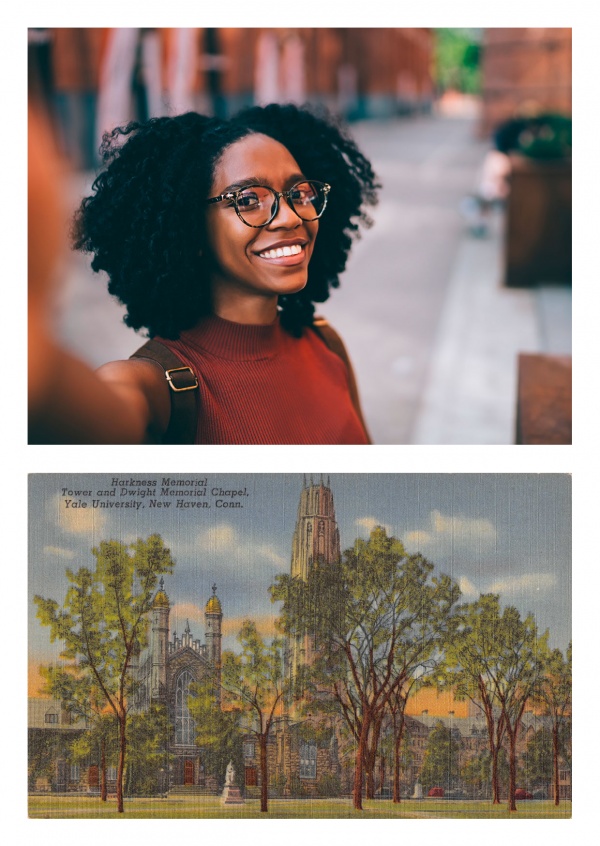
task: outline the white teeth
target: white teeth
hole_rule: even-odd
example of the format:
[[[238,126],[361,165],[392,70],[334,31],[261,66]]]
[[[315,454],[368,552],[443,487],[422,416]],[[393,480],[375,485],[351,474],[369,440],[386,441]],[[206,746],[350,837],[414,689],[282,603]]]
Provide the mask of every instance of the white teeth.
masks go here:
[[[302,250],[302,246],[298,243],[293,245],[264,251],[260,253],[260,257],[271,259],[299,254]]]

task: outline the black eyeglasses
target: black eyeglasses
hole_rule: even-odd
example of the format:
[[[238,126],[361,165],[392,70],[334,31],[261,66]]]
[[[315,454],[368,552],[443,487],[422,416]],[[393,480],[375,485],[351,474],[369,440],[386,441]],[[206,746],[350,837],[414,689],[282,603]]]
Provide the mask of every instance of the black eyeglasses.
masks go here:
[[[303,180],[294,184],[288,191],[278,192],[269,186],[253,185],[225,193],[207,200],[208,203],[216,203],[225,200],[230,200],[234,207],[237,215],[244,224],[253,228],[260,228],[269,224],[278,214],[280,199],[284,199],[299,218],[306,221],[314,221],[321,217],[326,208],[330,185],[324,182]]]

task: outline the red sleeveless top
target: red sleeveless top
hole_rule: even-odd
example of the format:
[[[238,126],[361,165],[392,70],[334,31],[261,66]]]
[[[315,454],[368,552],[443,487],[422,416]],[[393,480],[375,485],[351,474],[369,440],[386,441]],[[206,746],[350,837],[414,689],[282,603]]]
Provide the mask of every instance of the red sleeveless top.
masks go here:
[[[294,338],[282,328],[278,319],[271,325],[238,324],[211,314],[192,329],[182,332],[178,340],[156,338],[196,372],[199,383],[199,415],[196,444],[368,444],[368,439],[350,398],[346,365],[312,329],[306,327],[301,338]]]

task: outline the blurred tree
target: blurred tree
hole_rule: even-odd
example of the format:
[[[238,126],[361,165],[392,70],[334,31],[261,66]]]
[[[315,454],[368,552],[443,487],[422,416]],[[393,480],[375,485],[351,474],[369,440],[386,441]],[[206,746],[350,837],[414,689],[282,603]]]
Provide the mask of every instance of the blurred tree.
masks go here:
[[[479,31],[474,29],[457,29],[442,28],[434,30],[435,40],[435,79],[438,86],[442,91],[451,90],[456,90],[463,93],[476,94],[480,92],[480,54]]]

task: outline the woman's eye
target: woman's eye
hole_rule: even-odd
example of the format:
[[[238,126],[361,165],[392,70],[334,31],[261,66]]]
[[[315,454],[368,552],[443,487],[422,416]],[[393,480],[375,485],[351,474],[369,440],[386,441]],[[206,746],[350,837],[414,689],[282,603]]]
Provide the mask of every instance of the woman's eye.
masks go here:
[[[291,196],[292,202],[302,204],[307,204],[313,202],[315,198],[314,192],[311,186],[306,186],[294,189]]]
[[[237,202],[239,207],[246,209],[258,206],[260,204],[260,200],[256,193],[252,192],[247,192],[239,196]]]

